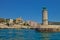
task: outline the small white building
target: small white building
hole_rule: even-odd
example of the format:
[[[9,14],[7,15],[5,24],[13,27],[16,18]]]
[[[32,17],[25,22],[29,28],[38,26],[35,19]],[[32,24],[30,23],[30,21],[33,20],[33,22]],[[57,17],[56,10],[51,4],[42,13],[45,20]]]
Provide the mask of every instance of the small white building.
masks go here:
[[[10,19],[9,21],[9,25],[13,25],[13,19]]]

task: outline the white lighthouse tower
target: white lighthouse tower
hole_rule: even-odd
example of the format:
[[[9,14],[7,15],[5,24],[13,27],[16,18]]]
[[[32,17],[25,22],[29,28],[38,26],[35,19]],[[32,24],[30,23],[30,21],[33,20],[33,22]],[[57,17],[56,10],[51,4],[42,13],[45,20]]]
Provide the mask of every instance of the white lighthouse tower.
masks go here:
[[[44,25],[48,25],[48,11],[45,6],[42,11],[42,24]]]

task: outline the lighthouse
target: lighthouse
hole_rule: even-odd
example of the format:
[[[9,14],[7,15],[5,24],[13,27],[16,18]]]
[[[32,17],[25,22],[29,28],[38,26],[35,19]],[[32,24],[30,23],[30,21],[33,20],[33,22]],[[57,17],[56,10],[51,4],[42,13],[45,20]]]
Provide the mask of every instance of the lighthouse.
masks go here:
[[[42,14],[42,25],[48,25],[48,11],[46,7],[43,7]]]

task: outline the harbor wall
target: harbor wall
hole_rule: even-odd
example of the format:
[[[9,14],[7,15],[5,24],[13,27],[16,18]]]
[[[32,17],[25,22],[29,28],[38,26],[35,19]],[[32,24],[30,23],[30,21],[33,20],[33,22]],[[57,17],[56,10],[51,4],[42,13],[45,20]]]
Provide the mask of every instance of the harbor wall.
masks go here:
[[[40,25],[40,28],[60,28],[60,25]]]

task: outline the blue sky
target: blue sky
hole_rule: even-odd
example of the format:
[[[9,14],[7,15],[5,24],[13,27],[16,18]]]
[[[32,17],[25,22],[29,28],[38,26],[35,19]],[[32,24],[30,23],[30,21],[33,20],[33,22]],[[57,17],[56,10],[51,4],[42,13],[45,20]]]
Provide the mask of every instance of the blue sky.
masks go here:
[[[30,20],[35,21],[41,23],[42,21],[42,7],[47,7],[48,11],[48,16],[49,14],[48,19],[50,21],[58,21],[59,23],[60,19],[60,0],[0,0],[0,17],[5,18],[11,18],[15,19],[16,18],[21,17],[25,20]]]

